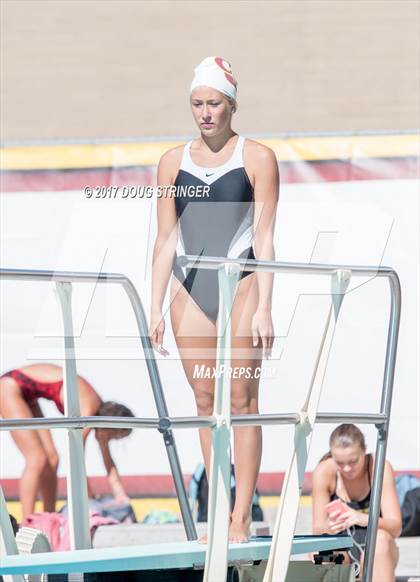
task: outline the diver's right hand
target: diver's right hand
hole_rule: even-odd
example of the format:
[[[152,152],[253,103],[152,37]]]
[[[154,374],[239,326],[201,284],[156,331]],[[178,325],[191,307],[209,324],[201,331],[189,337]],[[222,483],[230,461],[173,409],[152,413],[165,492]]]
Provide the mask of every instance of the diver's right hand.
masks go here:
[[[161,313],[152,313],[150,323],[149,331],[149,335],[153,348],[160,354],[164,356],[168,356],[169,352],[163,347],[163,337],[165,329],[165,322],[163,317]]]

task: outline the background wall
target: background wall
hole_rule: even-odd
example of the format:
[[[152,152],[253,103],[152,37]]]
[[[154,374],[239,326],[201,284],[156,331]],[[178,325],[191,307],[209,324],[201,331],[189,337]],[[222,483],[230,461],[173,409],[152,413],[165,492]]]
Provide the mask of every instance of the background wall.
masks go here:
[[[392,265],[401,277],[403,304],[388,455],[396,469],[416,469],[419,465],[418,315],[419,215],[418,180],[404,178],[404,160],[371,160],[371,165],[386,174],[401,166],[401,178],[317,181],[314,164],[306,164],[307,182],[282,183],[274,242],[277,261],[373,265]],[[152,253],[156,232],[156,199],[104,199],[86,198],[81,189],[61,191],[14,191],[1,197],[2,265],[6,267],[60,270],[123,272],[134,282],[149,318]],[[103,397],[127,403],[139,417],[156,417],[156,409],[131,307],[121,288],[93,284],[73,285],[73,315],[78,369],[98,390]],[[375,412],[379,410],[389,312],[389,290],[385,278],[355,278],[348,289],[334,340],[320,406],[322,411]],[[263,362],[267,375],[260,382],[260,409],[262,413],[299,410],[308,388],[329,305],[330,282],[328,277],[279,276],[275,278],[272,309],[276,338],[272,359]],[[62,322],[52,283],[20,283],[6,280],[2,282],[1,319],[2,366],[6,369],[37,361],[63,362]],[[113,443],[122,474],[166,474],[169,469],[160,433],[138,429],[129,439]],[[196,415],[192,391],[186,380],[170,326],[168,293],[164,310],[166,325],[164,344],[171,356],[157,358],[169,412],[172,416]],[[262,472],[285,470],[292,435],[289,427],[265,427]],[[175,434],[184,471],[192,472],[201,455],[196,431],[180,430]],[[19,476],[24,462],[7,433],[0,438],[3,477]],[[308,470],[312,469],[327,447],[331,425],[316,427]],[[88,447],[88,467],[90,474],[103,474],[103,467],[93,437]],[[62,459],[60,474],[66,473],[63,431],[54,431]],[[370,448],[374,447],[375,428],[364,426]],[[54,404],[41,400],[46,415],[56,415]],[[29,172],[28,185],[35,183]]]
[[[287,131],[315,131],[417,128],[419,124],[420,77],[419,34],[420,3],[412,0],[327,0],[210,2],[110,0],[2,0],[1,58],[2,140],[30,140],[188,135],[195,132],[188,105],[188,95],[193,69],[206,55],[217,54],[230,60],[239,82],[239,108],[235,128],[241,133],[275,133]]]

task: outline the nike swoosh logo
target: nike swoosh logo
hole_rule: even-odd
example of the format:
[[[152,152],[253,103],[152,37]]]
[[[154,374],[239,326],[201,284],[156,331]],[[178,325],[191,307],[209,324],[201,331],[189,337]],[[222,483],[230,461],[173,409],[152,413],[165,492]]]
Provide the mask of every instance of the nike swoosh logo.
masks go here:
[[[208,173],[204,174],[207,176],[205,177],[209,177],[215,174],[216,173],[206,174]]]

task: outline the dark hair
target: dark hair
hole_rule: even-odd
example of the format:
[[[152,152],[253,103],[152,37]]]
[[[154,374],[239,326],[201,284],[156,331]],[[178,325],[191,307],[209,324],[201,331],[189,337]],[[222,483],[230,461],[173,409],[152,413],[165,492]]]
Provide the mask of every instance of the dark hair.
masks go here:
[[[342,424],[337,427],[334,430],[331,434],[329,440],[329,444],[330,450],[321,458],[319,463],[332,457],[331,450],[332,447],[339,447],[346,448],[352,446],[357,445],[364,451],[366,451],[366,445],[364,435],[356,425],[352,424]]]
[[[110,416],[131,417],[135,416],[131,410],[124,405],[113,401],[105,401],[107,402],[102,402],[96,413],[96,416]],[[127,437],[132,431],[132,428],[122,428],[117,430],[125,432]]]

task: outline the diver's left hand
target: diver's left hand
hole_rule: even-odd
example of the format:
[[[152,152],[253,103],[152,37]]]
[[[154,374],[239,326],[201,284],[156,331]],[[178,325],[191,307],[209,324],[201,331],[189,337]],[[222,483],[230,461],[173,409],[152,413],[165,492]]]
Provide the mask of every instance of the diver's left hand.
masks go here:
[[[258,308],[253,316],[251,325],[253,341],[253,346],[256,347],[259,342],[259,338],[261,338],[263,350],[263,358],[268,358],[271,356],[274,339],[274,332],[271,314],[271,310],[263,308]]]

